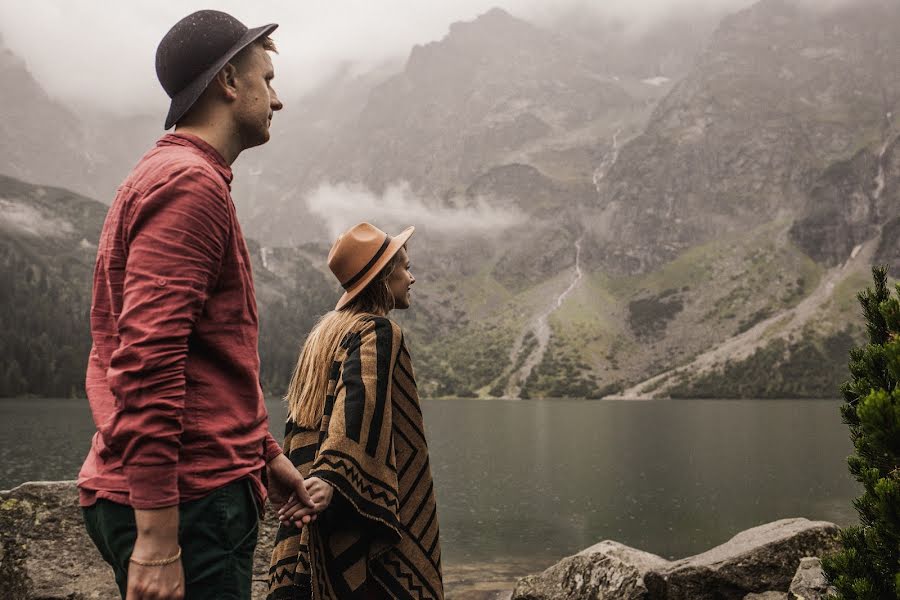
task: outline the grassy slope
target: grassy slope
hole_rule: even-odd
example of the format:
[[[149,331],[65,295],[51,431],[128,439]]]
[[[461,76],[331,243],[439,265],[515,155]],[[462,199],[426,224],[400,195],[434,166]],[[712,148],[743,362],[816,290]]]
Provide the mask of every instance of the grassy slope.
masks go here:
[[[849,348],[864,342],[863,321],[855,294],[871,284],[871,275],[866,268],[857,268],[834,288],[832,296],[819,313],[805,326],[800,334],[791,336],[786,340],[774,339],[745,360],[726,363],[722,368],[690,378],[684,378],[668,392],[673,397],[765,397],[772,398],[795,397],[838,397],[841,382],[848,378],[847,365]]]
[[[610,277],[600,272],[586,272],[581,284],[550,318],[553,335],[543,360],[525,386],[525,394],[533,397],[600,396],[687,360],[723,340],[745,330],[777,310],[792,307],[816,287],[823,270],[788,241],[785,222],[777,222],[691,249],[653,273],[630,277]],[[547,308],[572,279],[570,269],[513,295],[492,277],[490,260],[477,273],[441,290],[466,309],[467,323],[435,337],[415,335],[426,394],[490,396],[513,364],[509,352],[530,319]],[[820,325],[825,330],[836,333],[849,318],[843,311]]]
[[[550,363],[559,362],[557,357],[578,348],[580,362],[587,363],[598,381],[594,394],[607,393],[681,363],[721,341],[748,328],[774,311],[795,305],[815,287],[822,269],[787,241],[785,223],[773,223],[754,230],[693,248],[654,272],[634,277],[611,278],[599,273],[590,274],[577,292],[551,319],[555,335],[546,359]],[[578,370],[552,369],[542,364],[543,376],[528,390],[531,395],[558,394],[567,388],[562,381]],[[579,392],[583,386],[576,376],[572,385]]]

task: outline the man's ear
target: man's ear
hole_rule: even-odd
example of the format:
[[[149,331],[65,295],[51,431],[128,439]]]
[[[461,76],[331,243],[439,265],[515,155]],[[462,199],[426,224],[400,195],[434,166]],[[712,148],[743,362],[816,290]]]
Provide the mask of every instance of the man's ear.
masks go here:
[[[215,80],[227,100],[235,100],[237,97],[237,90],[236,77],[237,69],[232,63],[227,63],[217,74]]]

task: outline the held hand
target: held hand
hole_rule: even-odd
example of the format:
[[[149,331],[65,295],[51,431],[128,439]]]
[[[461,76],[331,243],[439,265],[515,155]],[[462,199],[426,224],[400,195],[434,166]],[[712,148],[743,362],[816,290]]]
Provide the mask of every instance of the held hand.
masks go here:
[[[183,600],[185,591],[184,574],[177,537],[178,512],[176,507],[155,510],[134,510],[138,532],[128,569],[126,600]]]
[[[312,519],[315,505],[310,498],[303,478],[288,458],[283,453],[267,464],[269,487],[269,494],[273,504],[282,508],[290,504],[307,511],[303,514],[307,517],[302,523],[309,523]]]
[[[293,523],[297,528],[315,519],[316,513],[320,513],[328,507],[333,497],[333,487],[327,482],[317,477],[308,477],[306,481],[306,488],[309,496],[315,504],[314,513],[307,507],[301,506],[293,496],[278,512],[279,519],[283,524]]]
[[[308,492],[316,507],[316,512],[321,512],[329,506],[333,496],[333,486],[329,483],[317,477],[311,477],[306,480],[306,487]]]

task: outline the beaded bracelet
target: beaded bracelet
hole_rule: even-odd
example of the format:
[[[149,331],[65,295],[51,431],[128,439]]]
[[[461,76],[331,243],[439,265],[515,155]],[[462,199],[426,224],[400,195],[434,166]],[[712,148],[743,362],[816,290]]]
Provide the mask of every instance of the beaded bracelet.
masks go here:
[[[182,554],[182,550],[180,545],[177,552],[173,557],[163,559],[146,561],[137,559],[130,557],[130,561],[141,566],[146,566],[150,567],[157,566],[165,566],[173,563],[180,559]]]

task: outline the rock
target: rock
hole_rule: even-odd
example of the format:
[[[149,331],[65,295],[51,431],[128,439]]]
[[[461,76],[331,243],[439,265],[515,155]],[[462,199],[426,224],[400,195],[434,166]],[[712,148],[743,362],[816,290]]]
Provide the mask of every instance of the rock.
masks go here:
[[[821,565],[820,559],[816,557],[801,558],[799,567],[790,585],[788,597],[792,600],[824,600],[837,591],[829,586]]]
[[[91,598],[118,598],[111,570],[96,551],[85,530],[74,482],[37,482],[24,484],[11,491],[0,494],[0,545],[4,557],[0,573],[0,597],[25,600],[39,598],[43,600],[87,600]]]
[[[0,598],[14,600],[110,600],[120,598],[111,568],[105,563],[88,536],[84,526],[75,481],[57,482],[29,482],[9,491],[0,492]],[[266,598],[268,563],[278,523],[271,511],[262,522],[254,563],[253,600]]]
[[[643,580],[646,572],[663,569],[670,563],[658,556],[631,548],[613,541],[603,541],[550,567],[541,574],[528,576],[518,582],[512,594],[512,600],[549,600],[553,599],[580,600],[608,599],[635,600],[647,598],[648,592]]]
[[[796,567],[801,558],[833,551],[836,546],[837,526],[832,523],[796,518],[782,520],[756,527],[740,533],[727,542],[704,553],[674,562],[666,571],[647,573],[646,582],[654,596],[668,600],[741,599],[749,593],[788,589]]]
[[[784,598],[801,558],[831,551],[835,548],[838,528],[834,524],[798,518],[777,521],[739,533],[726,543],[701,554],[673,562],[614,542],[602,542],[576,555],[564,559],[540,574],[526,577],[518,582],[512,596],[513,600],[590,600],[609,598],[656,600],[722,600],[751,598],[772,600]]]
[[[822,599],[824,592],[813,593],[824,581],[817,559],[800,562],[801,558],[834,550],[836,525],[799,519],[787,519],[745,531],[723,545],[696,556],[674,562],[607,540],[565,559],[541,573],[520,579],[511,595],[512,600],[625,600],[736,599],[774,600],[786,597],[784,593],[769,591],[791,589],[791,598]],[[85,531],[74,482],[31,482],[0,494],[0,598],[20,600],[79,600],[119,598],[111,569],[102,559]],[[261,600],[266,595],[268,564],[278,523],[271,510],[261,524],[254,564],[253,600]],[[470,598],[504,597],[486,589],[483,594],[469,594]]]

